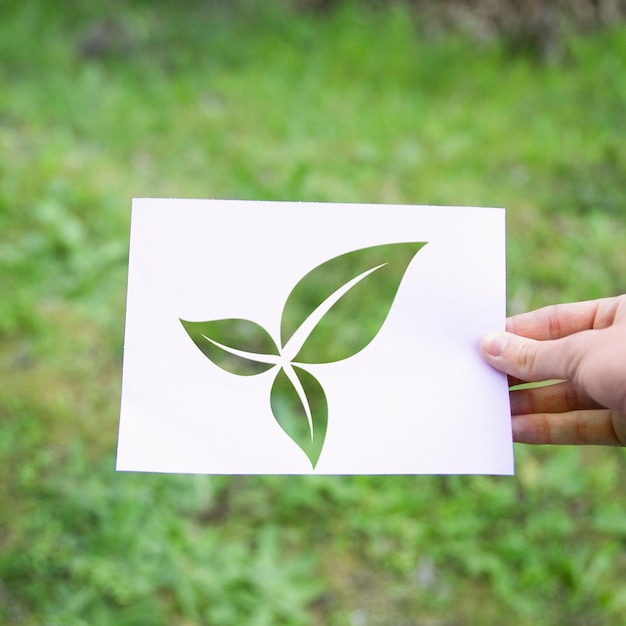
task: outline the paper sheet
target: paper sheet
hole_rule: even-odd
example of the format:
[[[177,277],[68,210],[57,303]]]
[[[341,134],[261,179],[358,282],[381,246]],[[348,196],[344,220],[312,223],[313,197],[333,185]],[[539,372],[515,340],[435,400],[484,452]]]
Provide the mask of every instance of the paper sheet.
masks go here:
[[[135,199],[132,214],[122,393],[117,469],[127,471],[234,474],[513,474],[513,452],[506,378],[482,362],[477,346],[482,333],[505,328],[505,210],[485,208],[160,199]]]

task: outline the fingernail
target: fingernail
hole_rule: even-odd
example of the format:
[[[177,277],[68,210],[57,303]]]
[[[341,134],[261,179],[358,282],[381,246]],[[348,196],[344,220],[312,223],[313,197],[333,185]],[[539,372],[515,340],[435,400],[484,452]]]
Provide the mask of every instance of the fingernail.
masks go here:
[[[520,442],[524,437],[524,431],[523,424],[522,420],[516,419],[517,416],[512,416],[512,420],[511,423],[513,440],[516,442]]]
[[[540,431],[538,431],[536,427],[533,427],[533,422],[531,417],[526,415],[521,415],[519,416],[512,416],[512,423],[511,421],[513,441],[517,443],[534,444],[539,444],[546,443],[541,436]]]
[[[497,357],[501,356],[505,349],[508,342],[508,337],[506,333],[497,332],[495,333],[490,333],[484,336],[481,342],[481,347],[484,353],[492,357]]]

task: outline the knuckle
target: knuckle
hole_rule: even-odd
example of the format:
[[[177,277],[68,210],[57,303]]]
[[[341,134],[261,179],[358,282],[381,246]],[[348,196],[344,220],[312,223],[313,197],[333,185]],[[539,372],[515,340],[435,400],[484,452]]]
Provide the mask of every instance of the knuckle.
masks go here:
[[[553,443],[553,436],[551,424],[548,415],[542,414],[538,422],[538,429],[540,434],[539,439],[541,442],[548,445]]]
[[[536,351],[532,343],[528,342],[523,342],[519,349],[518,359],[518,363],[521,370],[525,375],[527,380],[531,380],[535,368],[536,356]]]
[[[562,327],[561,320],[556,308],[552,308],[549,312],[548,319],[548,334],[550,339],[556,339],[562,337]]]
[[[590,435],[587,422],[584,417],[583,413],[577,413],[575,421],[575,434],[574,441],[577,443],[586,443],[590,441]]]

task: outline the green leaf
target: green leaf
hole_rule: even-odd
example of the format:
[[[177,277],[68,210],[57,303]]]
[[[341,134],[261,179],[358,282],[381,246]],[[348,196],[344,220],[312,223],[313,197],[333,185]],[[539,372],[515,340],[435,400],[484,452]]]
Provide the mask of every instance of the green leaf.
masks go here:
[[[182,324],[189,336],[200,350],[214,363],[226,371],[240,375],[254,375],[267,371],[277,364],[279,352],[274,341],[266,330],[259,325],[251,321],[243,319],[225,319],[202,322],[191,322],[180,319]]]
[[[426,242],[409,242],[383,245],[356,250],[331,259],[313,269],[300,280],[289,295],[283,311],[281,322],[281,342],[284,348],[291,340],[303,342],[292,360],[302,363],[327,363],[341,360],[352,356],[369,344],[379,331],[387,316],[408,265]],[[306,337],[297,337],[305,326],[312,326]]]
[[[326,434],[328,417],[328,409],[326,397],[322,387],[315,377],[305,370],[296,366],[287,365],[287,372],[283,367],[279,370],[271,390],[270,403],[275,419],[288,436],[300,447],[310,460],[313,470],[317,464],[324,442]]]

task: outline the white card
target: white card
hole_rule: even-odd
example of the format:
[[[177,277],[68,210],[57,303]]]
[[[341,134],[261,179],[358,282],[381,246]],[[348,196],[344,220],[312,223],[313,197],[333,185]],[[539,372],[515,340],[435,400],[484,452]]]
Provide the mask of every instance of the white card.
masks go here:
[[[485,332],[505,328],[505,210],[484,208],[162,199],[135,199],[132,211],[122,394],[117,469],[124,471],[233,474],[513,474],[513,453],[507,379],[482,362],[477,343]]]

